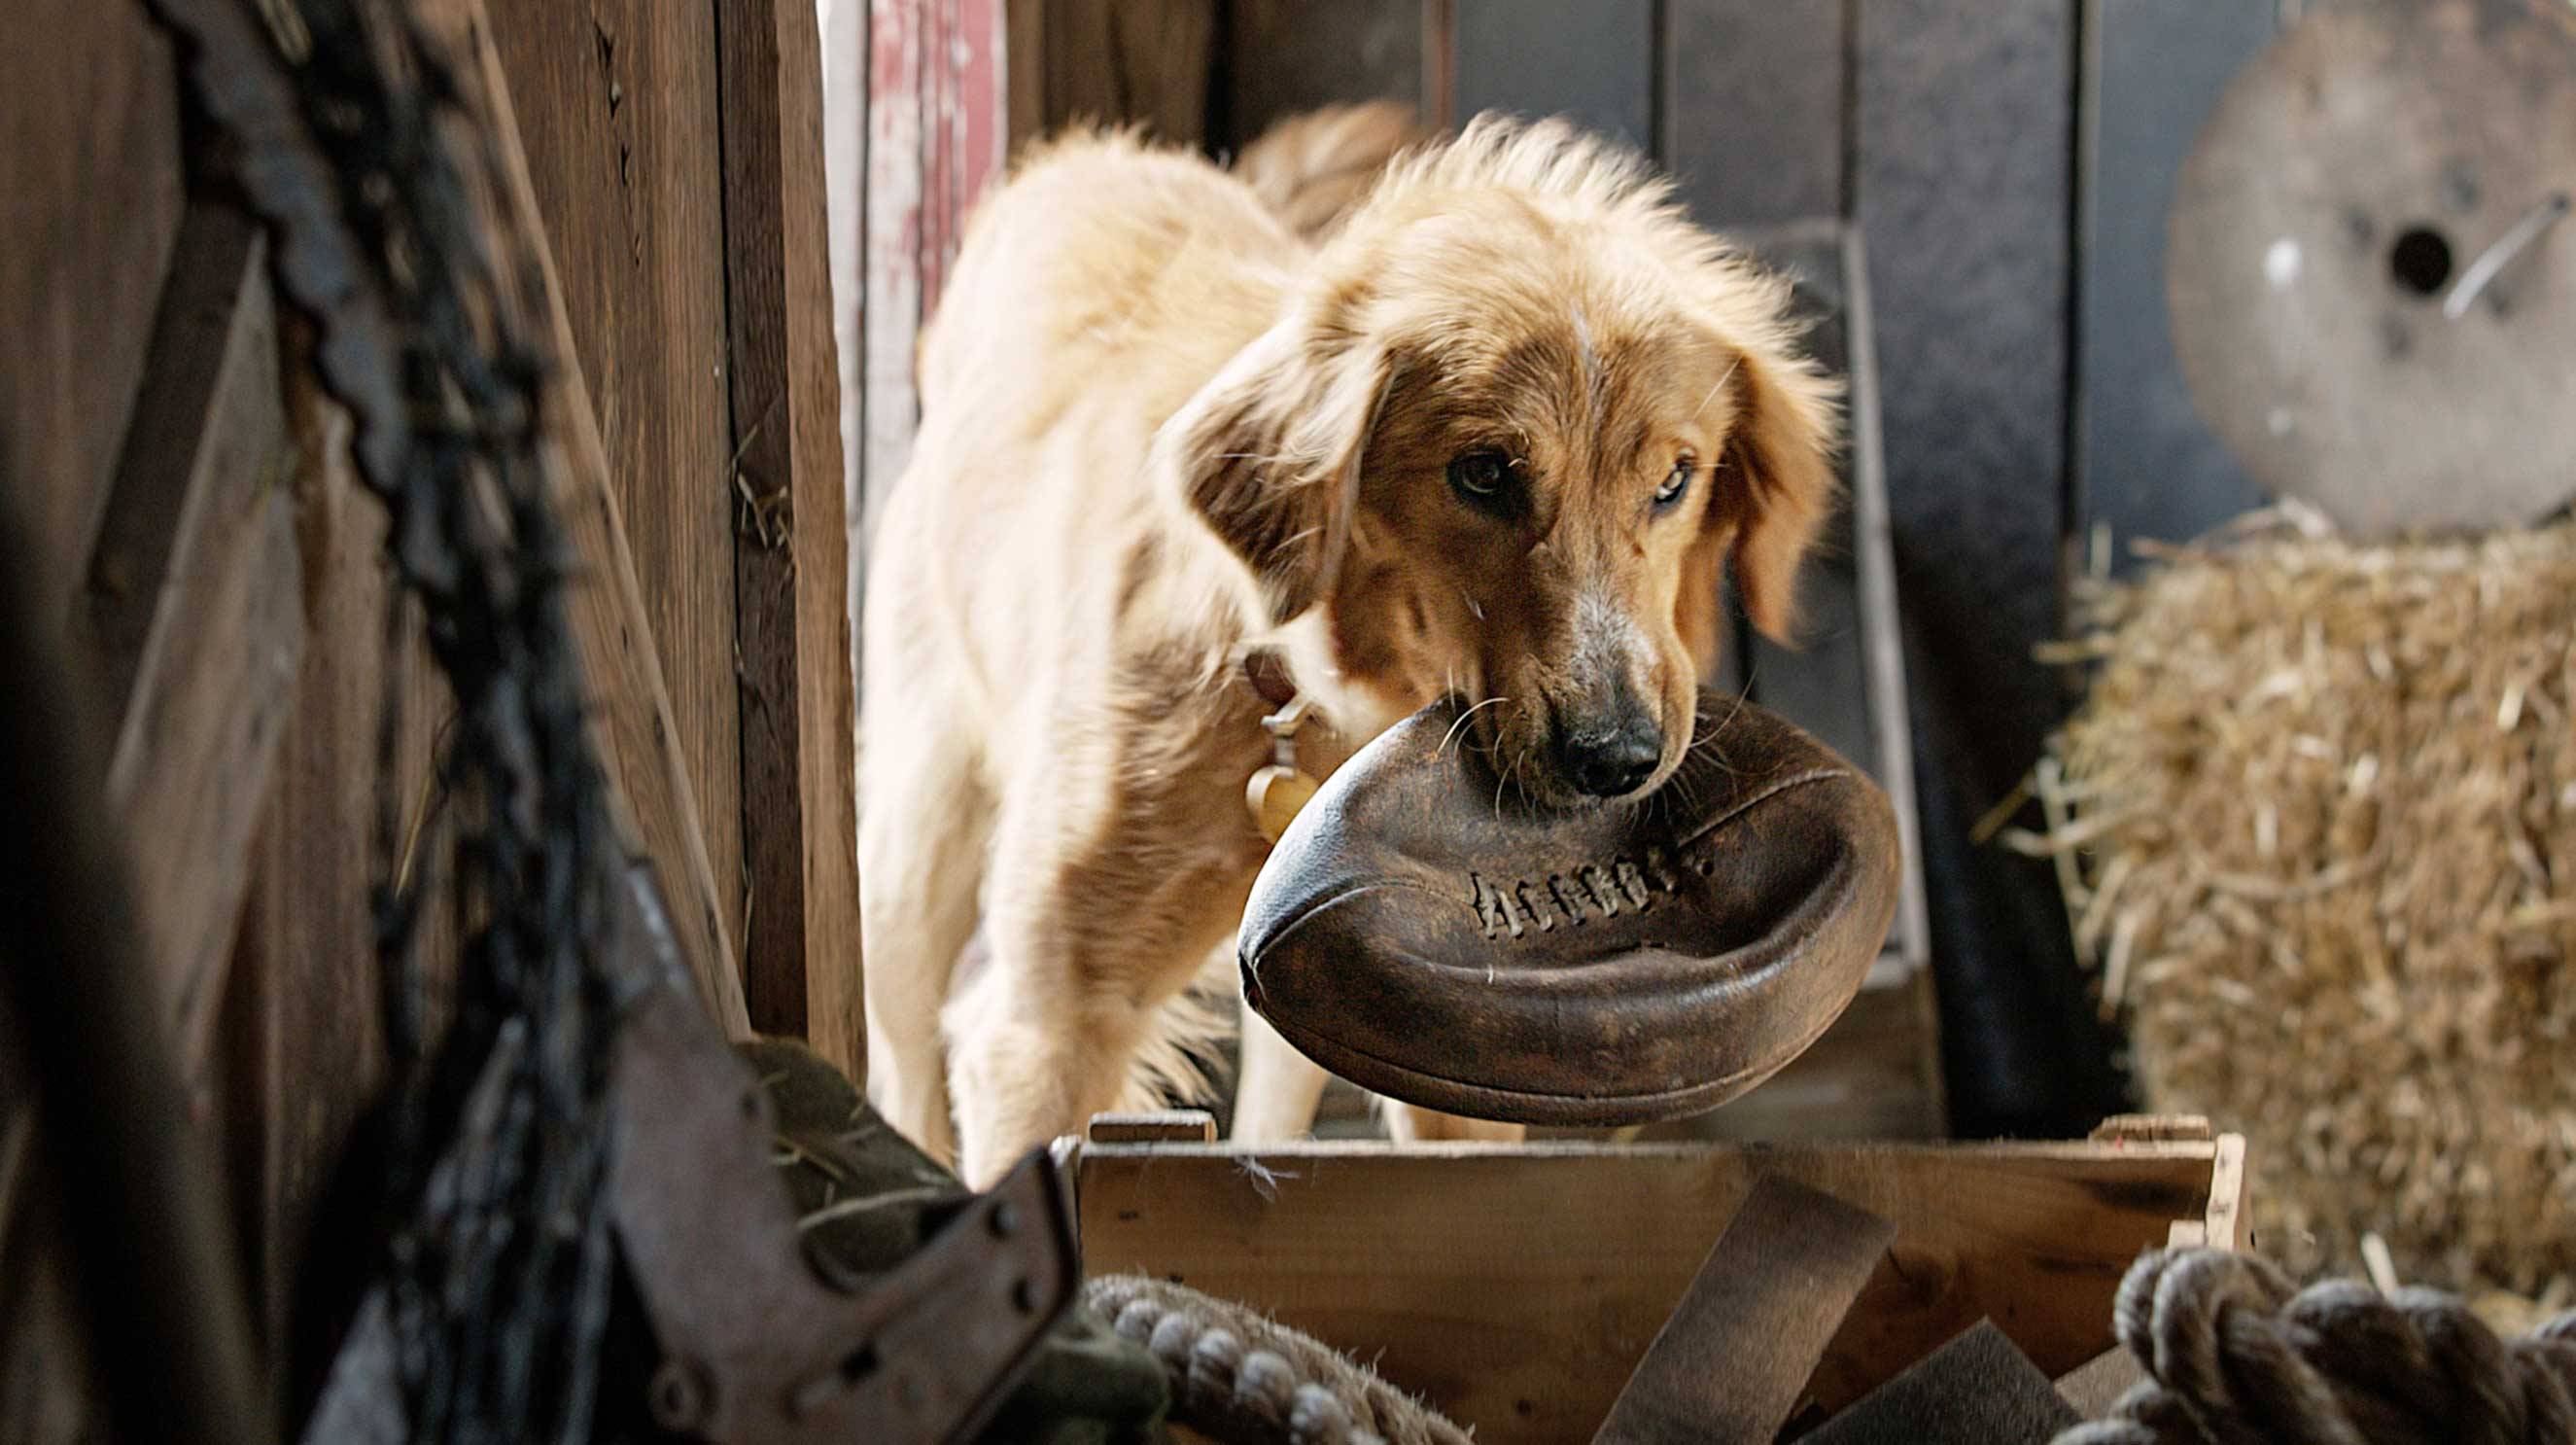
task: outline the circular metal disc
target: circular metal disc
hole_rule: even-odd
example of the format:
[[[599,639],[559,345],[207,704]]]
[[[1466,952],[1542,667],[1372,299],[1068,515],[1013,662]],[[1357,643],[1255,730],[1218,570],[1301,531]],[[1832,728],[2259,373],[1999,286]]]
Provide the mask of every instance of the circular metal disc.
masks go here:
[[[2354,534],[2521,524],[2543,517],[2576,495],[2576,218],[2564,214],[2576,187],[2576,17],[2562,0],[2349,0],[2315,8],[2237,77],[2201,133],[2179,177],[2166,255],[2174,346],[2201,412],[2267,491],[2310,501]]]

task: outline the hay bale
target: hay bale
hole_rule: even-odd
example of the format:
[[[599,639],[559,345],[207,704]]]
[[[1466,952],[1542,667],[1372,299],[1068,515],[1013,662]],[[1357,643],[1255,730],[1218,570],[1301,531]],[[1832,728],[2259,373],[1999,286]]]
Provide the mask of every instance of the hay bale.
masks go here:
[[[2088,702],[2056,741],[2051,834],[2022,846],[2059,855],[2080,951],[2101,963],[2106,1003],[2126,1013],[2135,1066],[2152,1109],[2209,1114],[2248,1135],[2254,1190],[2273,1244],[2313,1245],[2311,1267],[2352,1269],[2366,1231],[2384,1236],[2399,1272],[2412,1281],[2533,1293],[2576,1268],[2576,715],[2576,526],[2385,546],[2336,539],[2312,514],[2275,514],[2270,523],[2198,548],[2169,550],[2141,581],[2088,594],[2083,649],[2099,659]]]

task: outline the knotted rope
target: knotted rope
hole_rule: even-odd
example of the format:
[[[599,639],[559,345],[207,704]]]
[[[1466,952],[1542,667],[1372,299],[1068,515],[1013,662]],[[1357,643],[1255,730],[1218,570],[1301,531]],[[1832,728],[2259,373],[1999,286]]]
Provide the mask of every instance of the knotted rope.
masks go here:
[[[1172,1386],[1174,1420],[1230,1445],[1469,1445],[1469,1434],[1360,1365],[1309,1337],[1274,1323],[1249,1308],[1180,1286],[1131,1275],[1093,1277],[1083,1286],[1083,1301],[1111,1322],[1120,1336],[1145,1346],[1164,1366]]]
[[[2115,1305],[2116,1335],[2151,1376],[2116,1403],[2106,1417],[2059,1434],[2054,1445],[2537,1445],[2576,1443],[2576,1313],[2563,1314],[2519,1340],[2503,1341],[2454,1296],[2416,1287],[2384,1295],[2364,1284],[2336,1281],[2297,1291],[2281,1269],[2255,1256],[2211,1250],[2158,1250],[2142,1256],[2124,1280]]]

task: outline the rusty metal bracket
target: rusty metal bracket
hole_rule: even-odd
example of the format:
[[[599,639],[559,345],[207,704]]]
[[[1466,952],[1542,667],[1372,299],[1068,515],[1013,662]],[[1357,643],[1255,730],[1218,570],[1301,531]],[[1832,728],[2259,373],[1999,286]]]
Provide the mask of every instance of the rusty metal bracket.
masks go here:
[[[611,1092],[616,1142],[609,1190],[616,1234],[662,1355],[647,1392],[653,1422],[671,1433],[717,1441],[934,1443],[966,1438],[988,1418],[1049,1326],[1072,1302],[1081,1277],[1069,1188],[1051,1156],[1036,1150],[993,1190],[966,1202],[922,1251],[873,1281],[842,1279],[826,1260],[801,1248],[798,1219],[772,1165],[769,1102],[748,1069],[715,1035],[683,984],[656,988],[627,1016],[617,1047]],[[655,906],[640,886],[638,906]]]
[[[644,983],[622,1013],[612,1055],[609,1203],[614,1238],[653,1346],[646,1368],[603,1370],[607,1390],[640,1380],[643,1401],[600,1400],[603,1422],[630,1414],[678,1438],[774,1445],[862,1440],[890,1445],[937,1445],[971,1438],[1000,1404],[1049,1328],[1072,1305],[1081,1275],[1069,1183],[1047,1151],[1035,1151],[991,1192],[965,1199],[926,1247],[886,1275],[847,1278],[824,1255],[805,1249],[799,1221],[769,1156],[774,1146],[769,1100],[748,1068],[716,1034],[698,1005],[648,868],[631,871],[609,938]],[[389,1323],[380,1293],[363,1308],[304,1438],[344,1445],[403,1445],[408,1439]]]

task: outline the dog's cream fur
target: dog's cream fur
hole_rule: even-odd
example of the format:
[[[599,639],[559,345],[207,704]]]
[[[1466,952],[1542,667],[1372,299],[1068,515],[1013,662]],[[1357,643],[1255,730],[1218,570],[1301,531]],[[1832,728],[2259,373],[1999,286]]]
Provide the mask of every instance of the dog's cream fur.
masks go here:
[[[1240,662],[1251,647],[1277,648],[1320,719],[1300,737],[1300,761],[1321,776],[1395,720],[1449,692],[1479,704],[1465,733],[1535,798],[1574,800],[1556,748],[1611,702],[1660,729],[1659,783],[1688,747],[1695,683],[1715,657],[1725,571],[1755,624],[1776,635],[1788,625],[1794,572],[1831,500],[1832,388],[1791,345],[1783,287],[1686,222],[1636,160],[1560,125],[1478,120],[1455,140],[1402,155],[1355,201],[1352,160],[1378,161],[1399,128],[1379,114],[1313,121],[1246,156],[1243,176],[1118,135],[1079,135],[1036,150],[976,212],[921,354],[922,422],[910,467],[886,504],[867,574],[860,845],[870,1097],[897,1127],[984,1185],[1021,1153],[1114,1105],[1163,1008],[1229,939],[1264,851],[1242,792],[1271,749]],[[1308,1128],[1323,1076],[1257,1025],[1246,1036],[1236,1134],[1274,1138]],[[1460,484],[1454,460],[1470,453],[1509,460],[1502,501]],[[1436,1118],[1399,1112],[1399,1135],[1461,1132]]]

